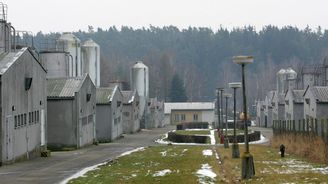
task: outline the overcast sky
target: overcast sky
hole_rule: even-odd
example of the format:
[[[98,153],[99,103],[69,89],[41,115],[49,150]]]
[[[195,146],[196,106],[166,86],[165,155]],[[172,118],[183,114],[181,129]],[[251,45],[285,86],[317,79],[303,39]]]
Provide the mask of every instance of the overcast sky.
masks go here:
[[[31,31],[35,33],[39,31],[46,32],[59,32],[68,31],[87,30],[88,24],[96,28],[99,27],[106,29],[114,25],[119,28],[123,25],[130,26],[135,28],[154,26],[174,25],[180,28],[185,28],[189,26],[202,27],[209,27],[216,29],[221,25],[228,28],[247,25],[255,26],[257,30],[261,29],[263,25],[276,25],[280,27],[287,25],[296,26],[300,28],[304,28],[308,25],[314,29],[320,25],[323,29],[328,29],[328,21],[327,0],[91,0],[2,0],[8,7],[8,21],[18,30]]]

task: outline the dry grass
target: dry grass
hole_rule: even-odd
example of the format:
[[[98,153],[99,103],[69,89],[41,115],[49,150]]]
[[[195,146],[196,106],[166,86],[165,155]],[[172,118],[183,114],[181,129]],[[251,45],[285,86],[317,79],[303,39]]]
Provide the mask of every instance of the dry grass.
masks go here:
[[[286,153],[292,153],[305,158],[312,162],[328,164],[328,147],[327,143],[324,142],[322,138],[314,135],[294,134],[290,133],[292,134],[284,134],[273,136],[272,140],[271,141],[271,146],[278,149],[281,144],[284,144],[286,148]]]

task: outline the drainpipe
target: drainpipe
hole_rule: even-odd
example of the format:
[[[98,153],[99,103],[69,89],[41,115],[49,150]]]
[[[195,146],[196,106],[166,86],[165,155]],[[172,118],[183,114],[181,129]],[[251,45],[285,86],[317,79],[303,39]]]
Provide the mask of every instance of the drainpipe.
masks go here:
[[[16,31],[14,27],[12,25],[11,28],[13,31],[13,38],[14,36],[13,41],[14,39],[13,43],[14,41],[14,52],[16,52]]]

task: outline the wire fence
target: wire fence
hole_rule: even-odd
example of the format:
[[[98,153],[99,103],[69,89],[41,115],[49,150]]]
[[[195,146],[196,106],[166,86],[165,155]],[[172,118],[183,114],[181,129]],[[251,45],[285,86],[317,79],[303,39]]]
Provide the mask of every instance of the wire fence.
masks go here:
[[[319,119],[321,120],[315,119],[302,119],[300,120],[274,120],[273,123],[273,133],[276,134],[280,134],[291,133],[309,135],[315,135],[320,137],[328,143],[328,119]]]

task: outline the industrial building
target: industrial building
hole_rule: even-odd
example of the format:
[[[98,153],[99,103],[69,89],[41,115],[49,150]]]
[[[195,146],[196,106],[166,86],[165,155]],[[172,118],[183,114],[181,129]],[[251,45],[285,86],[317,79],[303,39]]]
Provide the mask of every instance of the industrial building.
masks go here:
[[[315,119],[321,120],[322,119],[327,119],[328,117],[328,86],[318,86],[312,87],[308,86],[304,93],[304,119],[314,120]]]
[[[123,133],[132,133],[136,132],[140,130],[139,108],[139,96],[136,90],[132,90],[134,91],[122,91],[123,97],[123,107],[122,111],[123,127]]]
[[[297,121],[303,119],[304,115],[304,97],[303,99],[304,90],[291,90],[293,89],[286,91],[285,100],[285,120],[295,120]]]
[[[150,98],[148,105],[148,111],[146,128],[157,128],[162,127],[165,125],[164,120],[164,101],[160,101],[156,98]]]
[[[264,101],[262,101],[258,100],[257,102],[256,100],[256,125],[260,127],[264,125],[262,125],[263,123],[261,122],[264,122],[264,110],[265,108]]]
[[[96,130],[97,140],[100,142],[109,142],[114,140],[121,136],[123,132],[122,111],[122,106],[123,96],[118,86],[113,87],[115,88],[108,87],[106,88],[100,87],[102,88],[97,88],[96,107],[97,118],[96,123]]]
[[[0,165],[12,163],[19,160],[29,159],[35,157],[39,157],[41,151],[46,149],[47,139],[46,133],[47,119],[46,114],[47,110],[46,91],[46,72],[40,63],[34,50],[27,47],[16,50],[15,28],[6,20],[7,16],[7,5],[0,3],[0,10],[1,11],[0,18],[0,50],[1,54],[0,61],[0,93],[1,99],[0,104],[1,106],[0,111],[1,115],[0,126]]]
[[[209,122],[207,123],[212,124],[214,123],[215,113],[215,106],[214,102],[180,102],[178,103],[164,103],[165,123],[166,124],[176,124],[184,122]]]
[[[47,90],[48,124],[47,128],[48,136],[48,147],[53,150],[68,148],[80,148],[93,143],[96,137],[95,132],[96,108],[96,89],[88,74],[86,74],[80,77],[71,77],[47,79]]]
[[[273,108],[272,104],[274,95],[275,95],[275,91],[269,91],[266,96],[263,106],[264,106],[264,120],[261,125],[263,127],[270,127],[272,126],[273,114]]]
[[[147,111],[147,104],[149,100],[149,70],[147,66],[141,61],[137,61],[133,66],[131,69],[131,78],[132,90],[136,90],[138,92],[139,98],[139,116],[141,120],[141,128],[146,128],[146,117],[145,117],[148,112]]]

